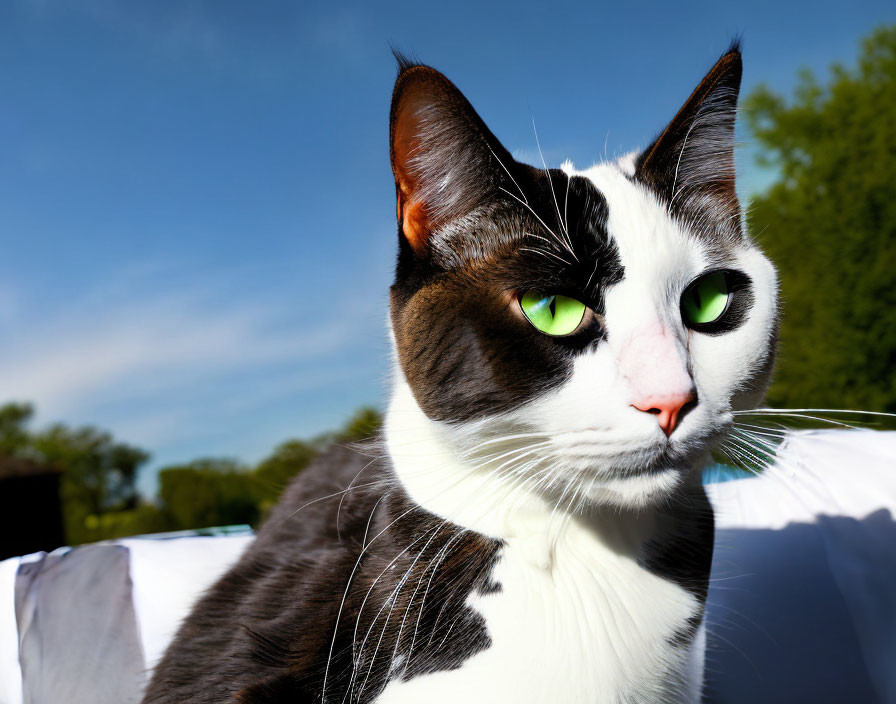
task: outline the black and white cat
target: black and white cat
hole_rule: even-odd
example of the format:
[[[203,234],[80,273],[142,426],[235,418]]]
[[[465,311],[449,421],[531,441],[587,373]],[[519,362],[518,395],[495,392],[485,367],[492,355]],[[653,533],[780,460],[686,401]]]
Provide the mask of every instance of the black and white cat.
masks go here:
[[[584,170],[535,168],[515,162],[452,83],[434,69],[402,60],[391,107],[391,159],[396,181],[399,253],[391,299],[391,327],[396,359],[394,386],[380,445],[368,452],[336,447],[296,479],[239,563],[199,601],[155,672],[144,702],[590,703],[700,701],[703,664],[702,622],[713,546],[713,515],[700,481],[700,468],[732,422],[732,411],[759,403],[771,374],[777,325],[776,276],[770,263],[742,231],[733,170],[733,133],[742,57],[735,45],[713,67],[661,135],[643,152]]]

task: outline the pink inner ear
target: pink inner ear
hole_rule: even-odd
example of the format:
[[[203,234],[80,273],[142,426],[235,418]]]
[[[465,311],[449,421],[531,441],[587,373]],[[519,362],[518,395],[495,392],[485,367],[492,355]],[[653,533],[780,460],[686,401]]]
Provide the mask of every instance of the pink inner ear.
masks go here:
[[[405,202],[405,198],[399,195],[399,220],[402,226],[402,231],[405,237],[414,249],[420,251],[425,245],[429,228],[423,205],[420,201]]]
[[[421,250],[425,245],[430,226],[423,202],[418,197],[420,185],[415,177],[410,162],[413,156],[420,148],[419,132],[421,127],[419,116],[421,101],[415,96],[406,93],[402,97],[394,118],[392,136],[392,164],[397,186],[397,216],[405,237],[415,250]]]

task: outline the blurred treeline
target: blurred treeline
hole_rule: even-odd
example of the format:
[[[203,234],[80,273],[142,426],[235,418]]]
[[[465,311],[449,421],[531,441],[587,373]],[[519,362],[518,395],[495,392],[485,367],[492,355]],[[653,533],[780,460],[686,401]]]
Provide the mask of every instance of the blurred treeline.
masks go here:
[[[9,404],[0,408],[0,458],[24,459],[60,473],[59,493],[61,501],[66,543],[76,544],[132,535],[238,524],[257,525],[275,503],[288,482],[311,462],[324,447],[331,443],[357,443],[373,437],[381,423],[380,413],[370,408],[361,408],[338,430],[306,440],[294,439],[284,442],[257,465],[251,466],[229,459],[197,459],[185,464],[165,467],[159,471],[157,496],[152,500],[143,499],[136,489],[137,470],[150,458],[146,451],[118,441],[107,432],[91,427],[72,428],[58,423],[37,432],[29,428],[34,409],[28,404]]]
[[[839,409],[896,412],[896,26],[885,26],[865,38],[855,69],[834,65],[826,85],[806,70],[801,73],[793,97],[789,101],[765,88],[756,89],[742,104],[747,123],[760,150],[760,164],[773,168],[780,178],[764,193],[752,199],[748,215],[749,228],[779,269],[783,315],[777,371],[767,401],[775,407]]]

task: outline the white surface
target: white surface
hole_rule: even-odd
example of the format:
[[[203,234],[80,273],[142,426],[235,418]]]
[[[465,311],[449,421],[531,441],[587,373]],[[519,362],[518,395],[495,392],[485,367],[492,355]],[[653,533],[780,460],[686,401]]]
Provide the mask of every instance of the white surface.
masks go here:
[[[155,667],[182,621],[187,615],[198,596],[208,588],[234,563],[254,536],[242,536],[191,537],[162,540],[128,539],[116,541],[130,550],[130,563],[133,586],[133,599],[147,670]]]
[[[0,562],[0,704],[22,704],[22,683],[18,657],[18,632],[16,622],[14,594],[16,572],[20,563],[20,558],[11,558]]]
[[[849,431],[814,431],[792,435],[780,450],[776,466],[756,478],[731,481],[707,487],[716,512],[716,546],[707,607],[709,639],[707,649],[707,702],[730,704],[790,704],[794,701],[896,703],[896,542],[896,432]]]
[[[819,515],[833,515],[863,518],[880,509],[888,509],[896,517],[896,432],[827,430],[792,434],[779,450],[775,465],[758,477],[708,485],[707,490],[715,510],[717,529],[734,528],[778,529],[795,522],[813,523]]]

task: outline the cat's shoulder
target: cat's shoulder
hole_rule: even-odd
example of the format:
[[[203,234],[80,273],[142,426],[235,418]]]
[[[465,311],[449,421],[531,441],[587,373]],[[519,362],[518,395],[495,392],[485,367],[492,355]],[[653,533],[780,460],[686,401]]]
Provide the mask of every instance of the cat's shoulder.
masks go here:
[[[342,530],[352,531],[359,520],[368,518],[378,500],[395,482],[390,463],[385,457],[377,437],[362,442],[344,443],[335,442],[324,448],[312,462],[291,481],[259,531],[257,542],[264,543],[279,540],[296,541],[297,536],[323,539]]]

